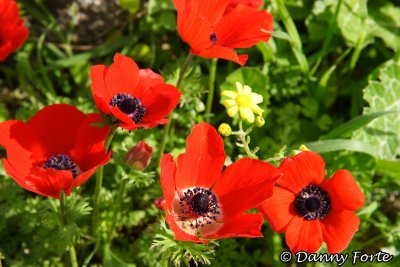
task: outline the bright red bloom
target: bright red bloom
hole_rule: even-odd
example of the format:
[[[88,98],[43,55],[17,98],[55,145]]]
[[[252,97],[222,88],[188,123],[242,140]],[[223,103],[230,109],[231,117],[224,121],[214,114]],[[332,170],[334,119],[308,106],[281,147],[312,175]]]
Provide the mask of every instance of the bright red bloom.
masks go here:
[[[313,152],[306,151],[284,160],[278,168],[283,174],[276,183],[280,186],[275,186],[272,197],[268,199],[261,205],[260,210],[264,213],[272,228],[279,233],[286,232],[286,242],[292,252],[303,251],[314,252],[319,249],[323,241],[326,242],[329,253],[338,253],[346,248],[358,228],[360,221],[354,212],[364,205],[365,198],[355,180],[347,170],[339,170],[329,179],[325,181],[325,163],[321,156]]]
[[[74,107],[66,104],[56,104],[44,108],[37,113],[26,123],[15,120],[10,120],[0,124],[0,144],[7,150],[7,158],[3,158],[2,162],[5,170],[21,187],[41,195],[59,198],[61,192],[65,191],[66,196],[70,194],[71,189],[79,186],[86,182],[98,167],[107,163],[111,155],[105,151],[104,142],[109,130],[109,126],[101,127],[93,126],[93,123],[102,121],[101,115],[93,113],[86,115]]]
[[[260,41],[268,41],[271,35],[267,33],[273,31],[273,16],[264,10],[260,10],[246,5],[238,5],[234,8],[226,12],[230,0],[207,1],[197,0],[173,0],[178,12],[178,30],[181,37],[184,41],[190,45],[192,54],[207,58],[220,58],[230,60],[242,65],[247,61],[248,55],[239,55],[232,49],[237,48],[248,48],[253,46]]]
[[[21,18],[19,14],[19,9],[16,2],[13,0],[0,0],[0,62],[6,59],[10,53],[14,51],[22,45],[28,37],[29,33],[28,29],[24,26],[24,22]]]
[[[230,0],[227,9],[230,10],[231,8],[235,8],[236,6],[241,5],[239,4],[250,6],[248,7],[258,8],[262,6],[263,4],[262,0]]]
[[[126,156],[125,160],[128,165],[137,170],[141,170],[142,171],[146,169],[150,163],[152,154],[153,148],[145,143],[144,141],[140,141],[137,145],[130,149]]]
[[[206,243],[207,241],[198,237],[199,231],[202,238],[209,239],[239,237],[262,237],[260,230],[263,220],[262,214],[244,214],[248,210],[258,206],[263,201],[272,194],[273,185],[279,176],[278,170],[273,166],[259,160],[244,158],[233,163],[222,172],[225,156],[223,140],[212,126],[206,123],[195,125],[187,140],[186,152],[178,156],[176,163],[170,154],[163,155],[161,162],[161,184],[165,199],[163,206],[166,211],[166,219],[177,240],[189,241]]]
[[[148,69],[139,69],[136,63],[130,58],[117,53],[114,57],[114,63],[108,68],[103,65],[96,65],[91,67],[90,74],[92,80],[91,89],[98,109],[107,114],[114,115],[120,122],[120,127],[128,130],[132,130],[141,127],[151,128],[159,124],[164,124],[169,121],[165,117],[175,108],[179,101],[180,97],[180,91],[173,85],[165,84],[161,76]]]

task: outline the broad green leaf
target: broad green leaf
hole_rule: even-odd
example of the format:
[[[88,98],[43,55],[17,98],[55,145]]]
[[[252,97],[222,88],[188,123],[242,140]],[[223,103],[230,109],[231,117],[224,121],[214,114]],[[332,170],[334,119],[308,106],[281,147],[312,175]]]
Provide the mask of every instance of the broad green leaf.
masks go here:
[[[400,177],[400,161],[398,160],[377,160],[376,163],[376,171],[380,172],[379,173],[391,176],[398,178]]]
[[[368,103],[369,107],[364,108],[364,114],[371,114],[376,112],[391,111],[400,111],[400,63],[390,60],[380,68],[378,80],[370,81],[368,86],[364,90],[364,98]],[[391,113],[374,120],[364,127],[354,133],[353,138],[355,140],[367,142],[377,148],[376,154],[378,158],[383,159],[394,160],[396,155],[400,155],[400,117],[399,113]]]
[[[359,141],[347,139],[334,139],[330,140],[324,140],[306,143],[305,144],[309,149],[315,152],[319,153],[323,153],[344,150],[358,152],[365,153],[370,155],[376,157],[377,148],[372,145],[366,142]]]
[[[350,137],[353,133],[356,130],[362,127],[370,122],[375,119],[384,115],[389,114],[394,112],[396,111],[384,111],[382,112],[378,112],[362,115],[359,116],[345,123],[333,130],[325,136],[324,137],[323,139],[331,139],[341,137]]]

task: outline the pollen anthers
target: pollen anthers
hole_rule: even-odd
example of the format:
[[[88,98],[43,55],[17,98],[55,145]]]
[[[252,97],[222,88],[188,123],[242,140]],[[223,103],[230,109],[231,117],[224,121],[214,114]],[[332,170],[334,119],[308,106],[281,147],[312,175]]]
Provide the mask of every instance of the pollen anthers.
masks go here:
[[[218,204],[218,200],[214,193],[208,189],[204,188],[200,188],[190,188],[185,190],[179,194],[178,202],[175,209],[179,220],[183,222],[192,229],[195,230],[199,229],[201,227],[212,224],[214,221],[218,220],[221,214],[220,210],[220,206]]]
[[[146,112],[146,108],[137,97],[133,97],[129,94],[119,93],[113,97],[110,102],[110,106],[114,106],[119,108],[122,112],[126,114],[137,124],[141,122]]]
[[[297,213],[301,216],[306,220],[312,220],[323,219],[327,215],[331,208],[331,204],[330,199],[327,193],[320,187],[316,185],[309,185],[300,192],[297,196],[295,200],[295,206]]]
[[[214,31],[209,37],[209,38],[213,45],[216,45],[217,39],[218,41],[216,33]]]
[[[47,169],[63,170],[67,170],[71,172],[73,177],[76,178],[81,172],[80,168],[76,165],[68,155],[62,154],[57,154],[48,158],[48,160],[43,164],[42,168]]]

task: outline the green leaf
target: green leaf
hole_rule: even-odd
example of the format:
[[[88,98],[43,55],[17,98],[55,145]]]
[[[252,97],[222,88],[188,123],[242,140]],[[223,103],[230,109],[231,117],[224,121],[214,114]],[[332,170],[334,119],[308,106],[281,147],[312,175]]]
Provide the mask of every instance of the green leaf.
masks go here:
[[[400,161],[398,160],[377,160],[376,163],[376,171],[382,174],[398,178],[400,175]]]
[[[372,145],[368,143],[354,140],[346,139],[333,139],[331,140],[325,140],[306,143],[305,144],[309,149],[318,153],[323,153],[344,150],[358,152],[365,153],[370,155],[376,157],[377,148]]]
[[[120,0],[120,2],[119,3],[122,8],[133,14],[137,12],[139,9],[141,4],[139,0]]]
[[[379,73],[378,80],[370,81],[368,86],[364,90],[364,99],[368,102],[369,107],[365,108],[363,114],[369,114],[386,111],[400,111],[400,63],[390,60],[379,69]],[[354,134],[352,139],[369,143],[377,149],[376,154],[379,159],[395,160],[396,155],[400,155],[400,115],[396,112],[376,119],[354,133]]]
[[[376,112],[359,116],[343,124],[330,132],[325,136],[324,135],[323,139],[332,139],[342,137],[342,138],[351,136],[355,130],[359,129],[373,120],[384,115],[389,114],[394,112],[396,111],[384,111],[382,112]]]

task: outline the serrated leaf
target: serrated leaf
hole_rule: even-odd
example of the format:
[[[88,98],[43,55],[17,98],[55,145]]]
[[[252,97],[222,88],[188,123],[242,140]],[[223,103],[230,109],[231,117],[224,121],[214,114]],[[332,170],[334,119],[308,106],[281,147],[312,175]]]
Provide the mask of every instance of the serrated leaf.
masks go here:
[[[370,81],[368,86],[364,90],[364,99],[368,102],[369,107],[365,108],[363,114],[370,114],[375,112],[390,111],[400,111],[400,63],[390,60],[380,68],[378,80]],[[376,156],[381,159],[394,160],[396,155],[400,155],[400,117],[399,113],[393,113],[376,119],[361,129],[355,132],[352,139],[369,143],[377,149]]]

